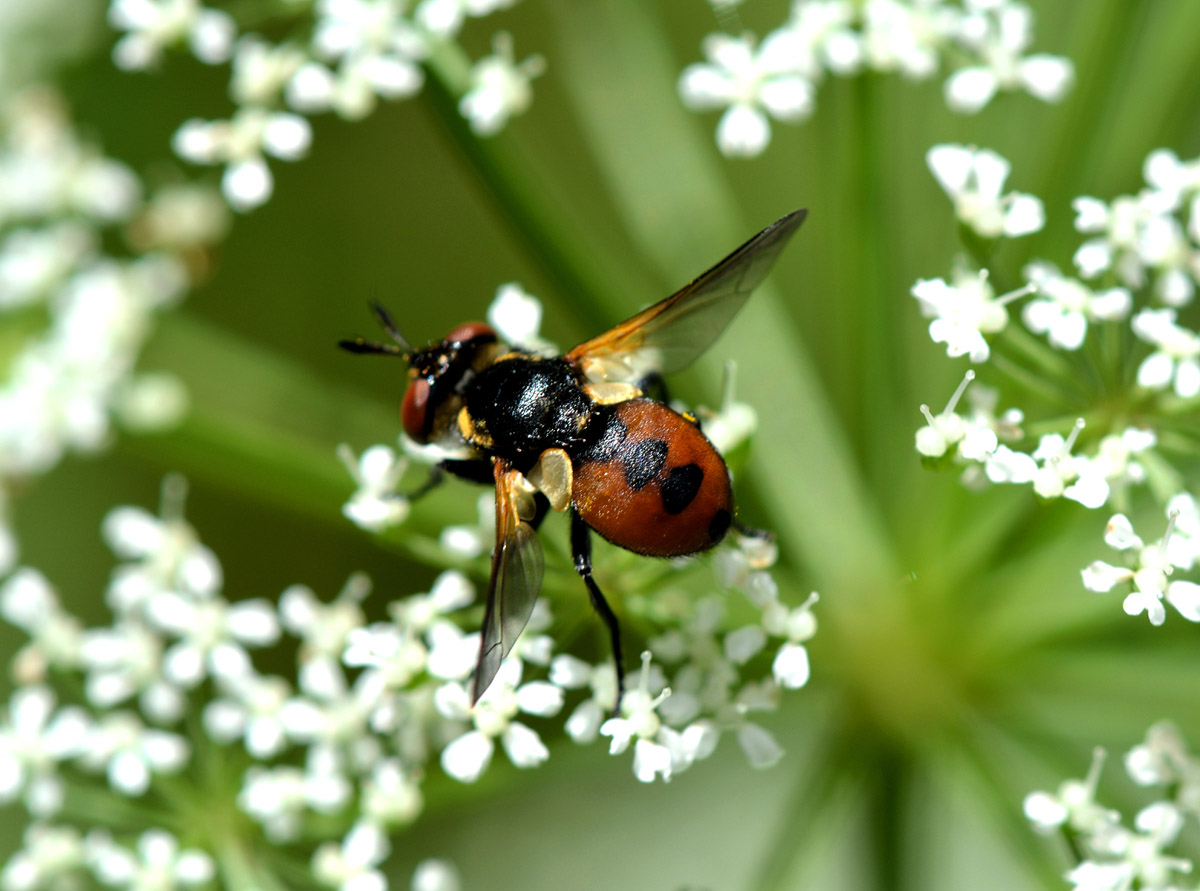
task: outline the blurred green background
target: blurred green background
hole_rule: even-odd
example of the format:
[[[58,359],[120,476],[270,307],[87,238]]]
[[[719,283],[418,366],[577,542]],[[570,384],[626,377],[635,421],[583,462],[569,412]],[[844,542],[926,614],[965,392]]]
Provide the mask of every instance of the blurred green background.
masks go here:
[[[992,147],[1014,164],[1009,187],[1041,196],[1049,216],[1045,232],[1001,246],[992,273],[999,286],[1036,255],[1068,268],[1076,244],[1071,198],[1136,193],[1146,153],[1167,146],[1186,160],[1200,154],[1200,3],[1111,0],[1036,3],[1036,49],[1072,58],[1078,83],[1061,106],[1005,93],[975,118],[946,111],[939,78],[920,83],[875,75],[825,81],[811,121],[777,126],[766,154],[748,162],[722,159],[711,138],[717,118],[681,108],[674,81],[717,25],[704,0],[531,0],[463,29],[463,44],[474,59],[487,53],[495,29],[513,33],[518,59],[536,51],[548,61],[532,108],[492,140],[474,141],[436,84],[357,123],[317,117],[311,156],[296,164],[272,162],[277,191],[266,207],[237,219],[208,280],[160,324],[141,366],[174,370],[189,386],[193,410],[176,432],[122,437],[101,457],[73,458],[18,491],[13,506],[24,562],[45,571],[70,608],[93,625],[104,621],[102,592],[113,562],[98,533],[102,516],[117,503],[156,508],[163,473],[180,470],[191,482],[187,516],[223,563],[228,598],[272,596],[297,581],[330,598],[355,569],[373,576],[377,611],[388,597],[426,589],[437,571],[353,527],[339,512],[352,486],[333,449],[395,440],[403,367],[337,351],[337,338],[376,333],[365,302],[382,299],[413,341],[437,338],[465,319],[481,317],[499,284],[516,280],[545,303],[544,335],[568,347],[672,291],[780,214],[806,206],[811,215],[761,291],[701,364],[670,382],[682,397],[716,405],[721,363],[738,361],[740,396],[759,410],[760,430],[736,480],[742,518],[780,533],[784,596],[795,604],[819,589],[812,681],[763,720],[789,752],[775,770],[752,772],[730,737],[717,754],[668,785],[642,786],[623,758],[554,738],[544,767],[520,773],[499,757],[477,787],[429,778],[426,815],[395,842],[395,887],[428,855],[454,859],[468,888],[985,889],[1064,887],[1065,849],[1030,832],[1019,810],[1024,794],[1085,773],[1094,744],[1122,754],[1159,718],[1172,718],[1200,746],[1197,630],[1173,614],[1162,629],[1122,615],[1119,598],[1085,592],[1078,571],[1093,559],[1112,559],[1100,538],[1108,514],[1069,503],[1039,504],[1025,487],[964,493],[953,474],[924,470],[912,445],[922,401],[941,407],[965,369],[931,343],[908,288],[920,277],[947,276],[960,246],[951,208],[923,162],[928,147],[943,141]],[[157,74],[120,74],[110,63],[100,12],[96,51],[61,77],[81,129],[152,182],[173,175],[168,139],[183,119],[227,117],[226,71],[175,56]],[[474,520],[477,490],[453,482],[416,507],[411,523],[421,531]],[[761,35],[785,19],[786,2],[751,0],[738,9],[745,26]],[[1112,759],[1101,799],[1131,812],[1141,799]],[[22,821],[0,820],[0,853],[16,845]],[[0,650],[11,651],[19,636],[2,628]],[[1161,523],[1161,508],[1145,503],[1143,515]]]

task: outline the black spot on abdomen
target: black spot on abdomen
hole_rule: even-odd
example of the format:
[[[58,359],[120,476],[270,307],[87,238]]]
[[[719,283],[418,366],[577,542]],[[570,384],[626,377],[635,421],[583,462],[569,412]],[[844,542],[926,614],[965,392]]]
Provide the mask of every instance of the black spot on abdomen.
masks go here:
[[[661,496],[664,508],[670,514],[679,514],[689,506],[696,496],[704,477],[704,472],[697,464],[689,463],[672,469],[661,487]]]
[[[661,471],[669,449],[668,443],[658,439],[637,441],[627,449],[623,459],[623,466],[626,482],[633,491],[639,491],[657,477]]]
[[[731,524],[732,517],[729,511],[722,508],[717,511],[710,522],[708,530],[709,537],[712,543],[718,543],[723,539]]]

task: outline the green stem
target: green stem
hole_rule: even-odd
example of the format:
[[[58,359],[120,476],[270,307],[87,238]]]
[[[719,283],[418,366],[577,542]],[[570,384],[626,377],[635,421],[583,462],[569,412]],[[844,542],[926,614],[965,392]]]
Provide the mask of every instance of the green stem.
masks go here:
[[[1030,394],[1037,396],[1052,405],[1066,406],[1068,402],[1060,390],[1032,371],[1018,364],[1004,355],[993,353],[990,358],[988,364]]]
[[[607,252],[596,248],[602,242],[587,217],[574,213],[568,202],[553,194],[545,176],[538,176],[538,164],[510,132],[482,138],[473,133],[458,108],[460,100],[470,86],[470,62],[461,48],[450,42],[436,44],[426,64],[431,76],[422,95],[457,149],[466,157],[484,193],[521,236],[521,243],[589,329],[601,329],[614,321],[604,315],[595,297],[643,292],[647,289],[626,267],[603,262]]]
[[[254,860],[243,846],[233,836],[224,836],[217,843],[215,853],[219,869],[223,877],[225,887],[242,891],[287,891],[287,887],[269,870]]]
[[[1003,331],[997,340],[997,347],[1006,352],[1013,352],[1030,361],[1048,377],[1052,378],[1057,385],[1068,390],[1078,392],[1078,374],[1070,362],[1040,340],[1030,334],[1020,325],[1010,324]]]

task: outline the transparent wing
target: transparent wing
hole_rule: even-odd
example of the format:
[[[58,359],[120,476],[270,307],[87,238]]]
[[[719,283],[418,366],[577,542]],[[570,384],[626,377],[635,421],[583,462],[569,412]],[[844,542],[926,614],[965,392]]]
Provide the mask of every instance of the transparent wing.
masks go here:
[[[494,471],[496,490],[496,539],[481,637],[480,652],[474,679],[472,705],[486,691],[528,620],[541,587],[544,567],[542,549],[535,530],[527,520],[534,514],[531,490],[521,474],[500,458],[494,460]]]
[[[564,357],[576,364],[592,379],[638,382],[651,372],[669,373],[687,366],[712,344],[767,275],[784,246],[806,217],[807,211],[802,209],[787,215],[767,227],[710,269],[668,298],[646,309],[601,335],[575,347]]]

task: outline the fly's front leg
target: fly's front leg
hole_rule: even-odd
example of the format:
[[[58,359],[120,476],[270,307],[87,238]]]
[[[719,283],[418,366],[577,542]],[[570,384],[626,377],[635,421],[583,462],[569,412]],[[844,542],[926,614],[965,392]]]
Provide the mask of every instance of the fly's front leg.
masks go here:
[[[591,603],[606,625],[609,631],[616,671],[617,687],[617,698],[613,708],[614,715],[618,711],[624,690],[624,673],[619,625],[615,615],[592,577],[590,530],[580,517],[578,513],[572,510],[571,542],[575,568],[587,587],[589,592]]]

